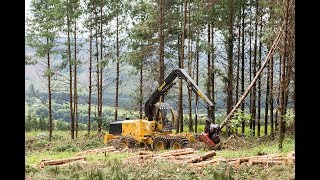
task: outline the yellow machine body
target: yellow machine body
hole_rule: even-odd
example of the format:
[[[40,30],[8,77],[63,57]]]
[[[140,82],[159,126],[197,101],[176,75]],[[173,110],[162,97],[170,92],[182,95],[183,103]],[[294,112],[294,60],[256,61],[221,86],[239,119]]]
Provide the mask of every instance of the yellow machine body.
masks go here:
[[[146,144],[149,145],[153,144],[154,138],[156,136],[162,135],[173,136],[183,136],[187,138],[190,142],[194,142],[196,139],[193,133],[184,133],[172,134],[172,131],[162,131],[162,124],[155,121],[149,121],[146,119],[138,119],[134,120],[127,120],[121,121],[121,134],[113,135],[115,134],[109,133],[105,134],[104,139],[104,143],[106,144],[110,141],[112,140],[119,139],[124,136],[128,136],[134,138],[134,140],[140,143]]]

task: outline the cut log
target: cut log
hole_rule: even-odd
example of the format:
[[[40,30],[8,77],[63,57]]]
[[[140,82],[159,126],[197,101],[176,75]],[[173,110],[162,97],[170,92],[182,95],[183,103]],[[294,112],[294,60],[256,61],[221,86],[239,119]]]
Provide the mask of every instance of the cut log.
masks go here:
[[[154,156],[154,154],[149,154],[151,155],[143,155],[139,156],[139,159],[147,159]]]
[[[172,153],[173,156],[179,156],[183,155],[192,154],[194,153],[194,150],[187,150],[189,151],[185,151]]]
[[[203,161],[216,155],[216,152],[215,151],[211,151],[202,155],[191,159],[186,161],[186,163],[196,163],[202,161]]]
[[[152,154],[152,152],[146,151],[140,151],[139,150],[138,155],[147,155]]]
[[[43,166],[59,165],[64,164],[70,162],[82,160],[85,160],[86,158],[85,156],[81,156],[81,157],[68,158],[62,159],[53,160],[41,161],[38,166],[41,168],[45,167]]]
[[[266,161],[257,159],[250,159],[248,162],[249,165],[259,165],[257,164],[264,165],[275,165],[284,164],[284,162],[282,161],[270,160]]]
[[[228,164],[230,164],[234,166],[239,167],[241,163],[240,160],[241,159],[238,159],[234,161],[228,161]]]
[[[180,160],[190,160],[190,159],[198,157],[198,155],[190,154],[189,155],[183,156],[178,156],[174,157],[175,159]]]
[[[233,158],[231,159],[232,161],[238,159],[240,159],[240,163],[247,162],[251,159],[262,159],[271,158],[269,159],[274,158],[281,157],[280,155],[270,154],[270,155],[254,156],[245,157],[237,158]]]
[[[171,150],[170,150],[166,152],[162,153],[157,156],[159,156],[163,157],[170,156],[173,154],[182,153],[183,152],[190,151],[194,151],[194,149],[192,148],[183,148],[185,149]]]

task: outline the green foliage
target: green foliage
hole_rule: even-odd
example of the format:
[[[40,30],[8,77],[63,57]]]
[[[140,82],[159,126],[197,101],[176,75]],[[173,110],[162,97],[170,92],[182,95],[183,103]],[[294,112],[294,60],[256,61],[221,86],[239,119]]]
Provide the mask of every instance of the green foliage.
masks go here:
[[[39,120],[38,129],[43,131],[47,130],[47,126],[48,128],[47,124],[48,125],[47,119],[42,116],[40,116]]]
[[[212,166],[208,166],[204,168],[204,177],[202,178],[207,179],[224,180],[230,180],[234,179],[233,177],[234,173],[234,169],[231,166],[224,163],[222,164],[221,164],[219,168]]]
[[[58,145],[52,148],[52,151],[57,152],[76,152],[80,150],[80,149],[74,142],[70,141],[66,141],[65,143],[61,144]]]
[[[286,122],[288,126],[293,126],[295,122],[294,123],[295,118],[295,114],[293,110],[292,109],[288,109],[286,114],[284,115],[284,119]]]
[[[36,141],[33,145],[32,149],[36,150],[40,150],[46,148],[49,144],[50,143],[46,140],[44,139],[40,139]]]
[[[241,110],[242,109],[237,109],[237,110],[232,117],[229,124],[231,128],[231,130],[236,131],[234,130],[241,126],[242,123],[244,120],[245,124],[249,123],[249,122],[251,118],[251,114],[246,113]]]
[[[66,122],[62,120],[57,120],[56,123],[56,130],[65,131],[69,130],[70,128],[70,127],[69,123]]]
[[[39,170],[30,165],[26,164],[25,165],[25,173],[28,174],[32,173],[33,174],[37,172],[39,172]]]

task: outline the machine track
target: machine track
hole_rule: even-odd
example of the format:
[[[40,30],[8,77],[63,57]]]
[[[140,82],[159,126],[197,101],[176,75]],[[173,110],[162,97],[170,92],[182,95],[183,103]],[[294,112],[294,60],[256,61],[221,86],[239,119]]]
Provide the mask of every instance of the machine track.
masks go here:
[[[182,149],[188,147],[189,143],[189,140],[184,136],[176,136],[164,135],[160,135],[155,137],[153,145],[155,150],[169,149]]]

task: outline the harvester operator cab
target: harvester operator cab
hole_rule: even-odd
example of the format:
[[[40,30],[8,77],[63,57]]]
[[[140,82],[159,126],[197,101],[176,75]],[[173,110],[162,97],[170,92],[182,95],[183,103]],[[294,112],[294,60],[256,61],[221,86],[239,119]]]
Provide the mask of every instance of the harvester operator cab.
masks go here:
[[[216,124],[212,123],[211,122],[210,118],[206,118],[206,126],[204,132],[208,134],[210,139],[216,144],[218,144],[220,141],[220,137],[221,129],[220,124]]]
[[[172,123],[174,122],[175,118],[173,109],[170,105],[170,104],[162,102],[158,102],[155,104],[156,108],[156,119],[159,124],[162,124],[162,131],[171,131],[173,128]]]

